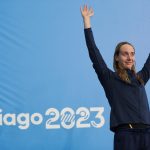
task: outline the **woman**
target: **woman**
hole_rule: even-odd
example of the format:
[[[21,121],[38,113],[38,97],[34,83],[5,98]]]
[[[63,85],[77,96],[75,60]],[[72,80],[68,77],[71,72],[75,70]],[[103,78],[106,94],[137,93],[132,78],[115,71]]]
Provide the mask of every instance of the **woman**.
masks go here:
[[[111,109],[110,120],[110,130],[114,132],[114,150],[150,150],[150,113],[148,101],[144,85],[145,86],[148,81],[150,77],[150,54],[141,71],[137,73],[135,69],[135,49],[131,43],[127,42],[122,42],[117,45],[115,50],[114,57],[114,63],[113,65],[115,72],[114,72],[108,68],[100,53],[98,48],[96,46],[93,35],[90,23],[90,17],[94,15],[94,12],[92,8],[88,9],[87,5],[85,5],[84,8],[80,8],[83,19],[84,25],[84,30],[86,42],[88,49],[90,58],[93,64],[93,68],[94,68],[99,80],[103,87]]]

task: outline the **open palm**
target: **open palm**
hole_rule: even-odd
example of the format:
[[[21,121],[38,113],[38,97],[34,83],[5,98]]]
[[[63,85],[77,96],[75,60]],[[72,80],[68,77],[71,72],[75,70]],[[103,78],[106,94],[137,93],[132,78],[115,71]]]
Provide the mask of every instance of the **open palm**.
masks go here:
[[[87,5],[84,5],[83,9],[82,7],[80,7],[81,13],[83,17],[90,17],[94,15],[94,12],[92,8],[90,6],[90,9],[88,9]]]

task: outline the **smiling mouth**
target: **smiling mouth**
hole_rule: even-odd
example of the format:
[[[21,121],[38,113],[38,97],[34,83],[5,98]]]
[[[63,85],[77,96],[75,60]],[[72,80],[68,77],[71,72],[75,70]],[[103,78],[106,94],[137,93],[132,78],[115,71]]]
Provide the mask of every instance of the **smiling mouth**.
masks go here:
[[[134,64],[131,62],[126,62],[127,65]]]

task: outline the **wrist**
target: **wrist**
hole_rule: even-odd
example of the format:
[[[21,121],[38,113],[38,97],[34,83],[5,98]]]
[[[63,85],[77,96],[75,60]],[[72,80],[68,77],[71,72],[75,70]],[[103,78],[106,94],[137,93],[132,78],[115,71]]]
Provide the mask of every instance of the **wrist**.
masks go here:
[[[85,19],[85,16],[83,20],[84,22],[84,28],[90,28],[91,27],[90,22],[90,17],[86,17]]]

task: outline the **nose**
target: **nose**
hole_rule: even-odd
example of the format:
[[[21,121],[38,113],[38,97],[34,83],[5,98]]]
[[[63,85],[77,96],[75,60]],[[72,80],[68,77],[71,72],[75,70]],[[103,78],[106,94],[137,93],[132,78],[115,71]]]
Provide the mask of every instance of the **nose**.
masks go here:
[[[127,59],[130,60],[132,59],[132,57],[129,53]]]

